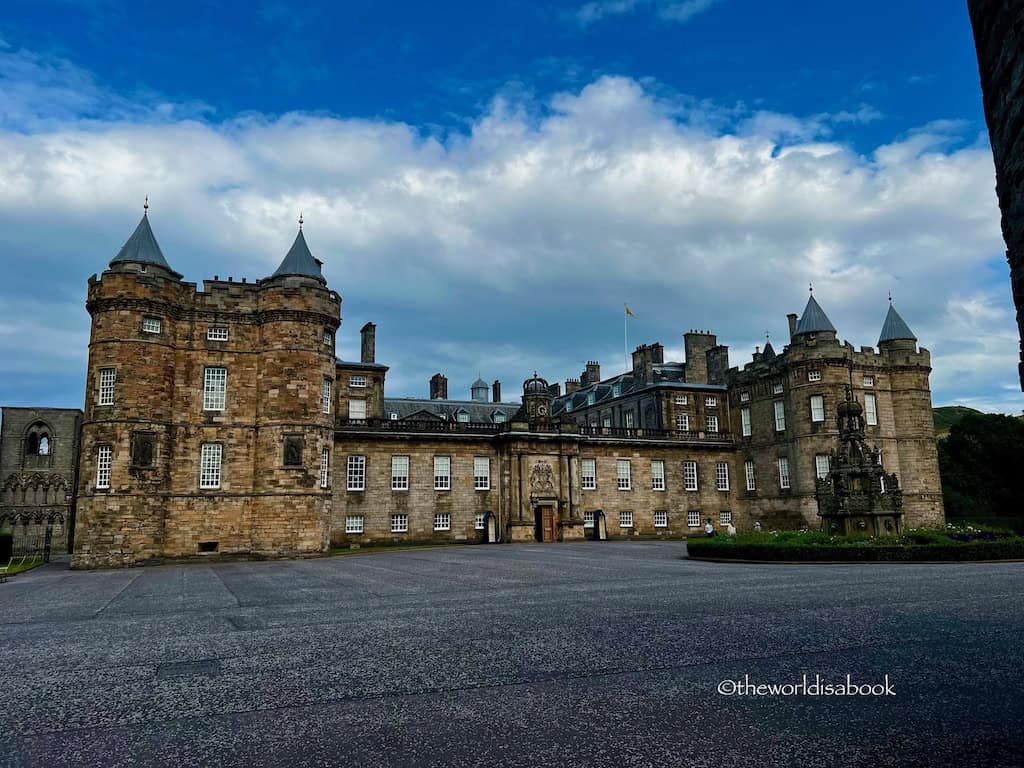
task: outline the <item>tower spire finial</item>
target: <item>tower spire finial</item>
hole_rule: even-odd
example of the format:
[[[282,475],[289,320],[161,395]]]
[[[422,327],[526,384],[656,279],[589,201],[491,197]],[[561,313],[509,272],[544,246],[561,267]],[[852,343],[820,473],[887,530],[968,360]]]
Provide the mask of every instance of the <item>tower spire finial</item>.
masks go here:
[[[300,215],[298,221],[300,231],[301,230],[304,222],[303,214],[304,213],[300,211]]]
[[[891,287],[888,292],[888,300],[891,305],[893,299]]]
[[[144,216],[148,216],[148,194],[147,194],[144,199]]]
[[[812,293],[813,293],[813,283],[809,282],[809,292]]]

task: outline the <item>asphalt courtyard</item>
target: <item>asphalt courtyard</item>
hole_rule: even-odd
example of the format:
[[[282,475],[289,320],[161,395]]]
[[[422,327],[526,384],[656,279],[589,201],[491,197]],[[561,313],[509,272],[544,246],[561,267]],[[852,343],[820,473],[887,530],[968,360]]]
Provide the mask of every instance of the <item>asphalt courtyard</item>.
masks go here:
[[[76,573],[54,563],[0,584],[0,766],[282,765],[630,766],[1024,765],[1024,563],[944,565],[738,565],[686,561],[684,543],[595,543],[443,547],[300,561],[179,565]],[[844,684],[848,674],[855,685],[889,685],[891,694],[813,696],[814,684]],[[797,685],[806,674],[809,686],[800,694],[737,695],[735,683]]]

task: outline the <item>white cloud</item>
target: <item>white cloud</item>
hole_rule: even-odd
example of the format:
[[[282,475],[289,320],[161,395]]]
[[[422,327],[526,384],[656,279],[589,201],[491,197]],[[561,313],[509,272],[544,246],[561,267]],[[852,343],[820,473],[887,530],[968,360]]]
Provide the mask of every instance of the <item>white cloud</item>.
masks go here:
[[[506,381],[506,398],[535,368],[552,380],[578,375],[584,361],[604,354],[606,374],[621,367],[622,300],[641,315],[630,330],[630,343],[659,340],[672,349],[688,327],[712,328],[733,348],[733,364],[741,364],[767,328],[778,348],[786,337],[785,313],[802,309],[808,281],[841,333],[856,345],[876,343],[889,287],[896,288],[898,309],[933,355],[936,402],[971,400],[1019,411],[1022,397],[1003,388],[1016,375],[1016,342],[1002,253],[991,156],[986,146],[963,143],[964,126],[937,122],[861,155],[829,136],[843,115],[784,116],[660,95],[629,78],[605,77],[539,104],[528,94],[496,98],[486,111],[467,118],[467,132],[435,137],[403,123],[304,114],[239,116],[216,124],[182,117],[144,102],[109,111],[87,106],[84,120],[64,94],[82,82],[90,104],[121,103],[76,69],[59,62],[48,65],[54,80],[9,86],[21,105],[0,131],[0,243],[9,281],[1,288],[0,347],[19,361],[41,354],[31,335],[56,334],[81,348],[81,336],[67,333],[68,322],[36,313],[43,327],[4,333],[19,322],[7,303],[14,294],[56,305],[52,317],[77,317],[84,328],[84,278],[103,267],[137,223],[143,194],[150,194],[152,223],[170,263],[192,281],[217,274],[257,278],[270,273],[290,244],[299,210],[305,211],[307,238],[345,302],[341,354],[355,354],[355,329],[368,319],[378,322],[378,353],[399,393],[418,393],[437,369],[449,375],[453,393],[481,374]]]
[[[611,17],[632,13],[646,7],[652,7],[656,16],[664,21],[683,24],[695,16],[718,4],[722,0],[592,0],[579,7],[574,15],[575,21],[585,27]]]

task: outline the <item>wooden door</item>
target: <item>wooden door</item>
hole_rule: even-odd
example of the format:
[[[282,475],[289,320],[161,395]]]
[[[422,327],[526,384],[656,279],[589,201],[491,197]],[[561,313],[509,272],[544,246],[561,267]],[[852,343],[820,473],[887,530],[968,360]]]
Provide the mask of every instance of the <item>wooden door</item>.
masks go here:
[[[555,526],[554,509],[550,506],[544,506],[542,509],[542,529],[544,542],[551,542],[555,541]]]

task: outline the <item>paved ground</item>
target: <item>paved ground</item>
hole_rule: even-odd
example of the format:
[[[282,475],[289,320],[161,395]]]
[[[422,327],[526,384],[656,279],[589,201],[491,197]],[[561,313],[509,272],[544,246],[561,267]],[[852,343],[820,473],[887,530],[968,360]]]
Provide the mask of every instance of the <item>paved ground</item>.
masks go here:
[[[687,562],[682,543],[582,543],[451,547],[305,561],[172,566],[117,571],[71,572],[58,565],[41,568],[0,585],[0,766],[240,765],[685,766],[1024,765],[1024,564],[792,566],[734,565]],[[830,682],[881,683],[888,674],[895,697],[738,697],[719,694],[719,682],[749,676],[750,683],[798,683],[804,674]]]

